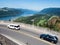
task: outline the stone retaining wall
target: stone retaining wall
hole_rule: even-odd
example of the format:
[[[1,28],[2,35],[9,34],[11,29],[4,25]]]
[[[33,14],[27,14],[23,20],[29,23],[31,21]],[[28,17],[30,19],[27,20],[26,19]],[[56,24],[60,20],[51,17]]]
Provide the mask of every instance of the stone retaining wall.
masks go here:
[[[4,36],[0,34],[0,45],[2,44],[3,45],[19,45],[17,44],[6,37],[4,37]]]

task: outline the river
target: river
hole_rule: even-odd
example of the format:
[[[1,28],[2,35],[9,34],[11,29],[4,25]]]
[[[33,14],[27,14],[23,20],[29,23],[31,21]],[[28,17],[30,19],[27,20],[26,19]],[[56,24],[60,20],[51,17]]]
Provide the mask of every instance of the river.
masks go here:
[[[5,17],[0,17],[0,20],[2,20],[6,21],[15,19],[19,17],[26,16],[30,16],[34,14],[20,14],[22,15],[18,15],[12,16],[14,15]]]

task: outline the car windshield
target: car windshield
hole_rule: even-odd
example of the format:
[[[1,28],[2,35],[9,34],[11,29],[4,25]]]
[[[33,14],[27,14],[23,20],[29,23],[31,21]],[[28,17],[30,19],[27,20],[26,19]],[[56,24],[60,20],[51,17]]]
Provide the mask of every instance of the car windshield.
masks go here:
[[[54,35],[54,39],[58,40],[59,39],[55,36]]]
[[[53,39],[54,39],[54,37],[50,35],[46,35],[46,37]]]
[[[55,37],[50,35],[49,38],[56,40],[56,38]]]
[[[17,26],[13,26],[16,27],[21,27],[19,25]]]

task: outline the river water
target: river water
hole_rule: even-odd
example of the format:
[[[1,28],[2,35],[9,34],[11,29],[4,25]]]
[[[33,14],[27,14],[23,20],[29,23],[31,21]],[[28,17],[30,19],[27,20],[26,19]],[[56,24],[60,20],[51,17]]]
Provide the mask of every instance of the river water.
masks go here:
[[[34,14],[20,14],[22,15],[18,15],[12,16],[14,15],[5,17],[0,17],[0,20],[2,20],[6,21],[15,19],[19,17],[26,16],[30,16]]]

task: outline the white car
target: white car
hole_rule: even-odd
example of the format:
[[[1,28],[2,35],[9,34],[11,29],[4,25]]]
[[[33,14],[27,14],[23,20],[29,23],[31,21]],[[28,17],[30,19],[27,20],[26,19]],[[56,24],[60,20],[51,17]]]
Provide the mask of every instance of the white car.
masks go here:
[[[8,28],[13,29],[20,30],[20,26],[17,24],[10,24],[9,23]]]

